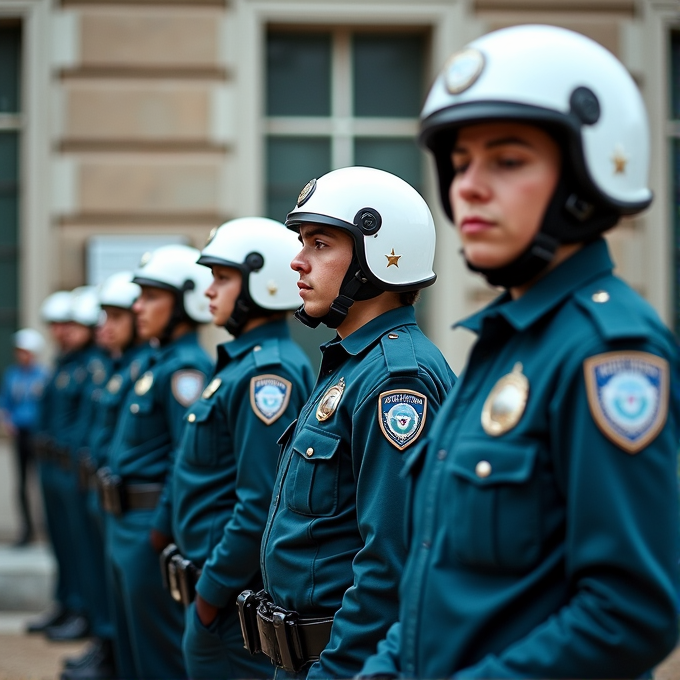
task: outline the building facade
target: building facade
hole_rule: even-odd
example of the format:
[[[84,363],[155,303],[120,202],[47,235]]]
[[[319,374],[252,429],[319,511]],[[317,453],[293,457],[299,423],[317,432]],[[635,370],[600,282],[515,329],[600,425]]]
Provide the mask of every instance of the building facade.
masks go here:
[[[520,23],[547,23],[574,29],[600,42],[623,61],[643,90],[652,126],[651,182],[656,198],[652,208],[639,218],[628,220],[609,237],[621,274],[653,304],[670,326],[680,329],[680,5],[674,0],[258,0],[0,0],[0,364],[9,357],[9,335],[17,326],[38,325],[39,302],[52,291],[96,281],[150,244],[175,239],[201,247],[212,227],[231,218],[261,213],[283,221],[305,181],[336,167],[353,164],[373,165],[397,173],[419,189],[432,207],[438,225],[437,284],[426,293],[418,311],[424,326],[458,371],[471,341],[464,331],[450,331],[451,323],[487,302],[494,294],[462,267],[456,235],[439,209],[430,161],[415,145],[418,111],[430,84],[448,55],[485,31]]]

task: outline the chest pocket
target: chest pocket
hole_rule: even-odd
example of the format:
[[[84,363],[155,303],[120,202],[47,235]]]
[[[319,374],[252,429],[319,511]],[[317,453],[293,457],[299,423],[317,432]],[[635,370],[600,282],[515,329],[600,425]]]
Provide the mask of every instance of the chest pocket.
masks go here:
[[[169,439],[169,435],[166,431],[166,423],[160,409],[155,406],[152,392],[148,392],[140,397],[136,395],[128,407],[131,417],[128,421],[129,429],[126,433],[132,446],[143,444],[158,445],[158,440]]]
[[[341,436],[328,432],[322,432],[307,425],[296,434],[293,444],[292,460],[288,474],[290,480],[287,484],[287,504],[290,510],[300,514],[314,516],[330,516],[336,511],[338,503],[339,465],[339,457],[338,450]]]
[[[192,406],[184,417],[185,425],[184,442],[182,448],[182,454],[187,462],[197,466],[214,466],[218,464],[226,452],[232,452],[231,437],[224,418],[222,417],[218,402],[214,399],[200,399]]]
[[[457,442],[452,462],[448,467],[452,489],[448,496],[452,505],[448,527],[451,555],[457,561],[468,566],[521,571],[535,564],[540,556],[541,516],[540,482],[535,471],[539,443],[530,441],[520,442],[477,440]]]

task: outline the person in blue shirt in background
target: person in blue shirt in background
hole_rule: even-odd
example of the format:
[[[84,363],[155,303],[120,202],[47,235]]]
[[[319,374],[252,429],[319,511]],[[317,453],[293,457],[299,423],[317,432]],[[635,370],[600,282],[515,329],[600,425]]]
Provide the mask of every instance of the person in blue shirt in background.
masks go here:
[[[308,359],[300,347],[291,340],[286,314],[299,306],[295,274],[289,264],[300,247],[296,237],[279,222],[254,216],[229,221],[216,229],[197,262],[212,269],[213,282],[206,291],[214,324],[226,328],[235,338],[218,346],[217,368],[201,398],[187,411],[186,424],[165,499],[172,522],[172,534],[179,550],[167,567],[180,566],[176,576],[180,583],[179,591],[187,608],[183,650],[187,671],[192,680],[271,677],[272,666],[264,655],[252,656],[244,649],[236,606],[236,597],[244,588],[261,589],[259,550],[273,488],[279,449],[277,439],[296,417],[310,393],[314,378]],[[189,604],[195,590],[195,602]]]
[[[669,396],[679,369],[676,341],[648,303],[615,274],[603,232],[648,207],[653,197],[647,185],[649,131],[642,97],[628,71],[613,55],[589,38],[555,26],[516,26],[485,35],[452,56],[432,88],[421,117],[421,141],[435,156],[443,207],[456,226],[467,266],[506,292],[460,325],[478,335],[461,378],[441,409],[425,445],[406,464],[413,490],[410,517],[410,550],[400,589],[400,618],[363,669],[360,677],[449,678],[644,678],[676,645],[679,541],[677,466],[680,404]]]
[[[26,328],[15,332],[14,337],[15,357],[16,363],[8,367],[4,373],[0,398],[0,417],[5,432],[13,439],[17,477],[17,499],[21,524],[18,536],[14,544],[17,548],[28,544],[34,539],[35,523],[31,516],[28,492],[28,479],[34,464],[33,435],[37,427],[39,414],[39,404],[47,378],[47,369],[37,360],[44,347],[44,339],[37,330]]]

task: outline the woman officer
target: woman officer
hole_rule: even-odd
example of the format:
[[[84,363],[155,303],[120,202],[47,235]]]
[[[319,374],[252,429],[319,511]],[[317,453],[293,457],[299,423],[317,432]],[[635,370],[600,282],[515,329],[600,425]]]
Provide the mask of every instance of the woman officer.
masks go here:
[[[405,463],[414,487],[410,552],[401,587],[400,618],[361,673],[424,678],[637,678],[663,659],[675,645],[678,544],[677,478],[678,404],[669,402],[669,385],[678,375],[674,340],[649,305],[614,274],[602,232],[650,205],[652,195],[646,185],[649,134],[641,96],[624,67],[600,45],[567,30],[527,25],[490,33],[452,57],[433,87],[423,111],[421,140],[436,158],[443,206],[456,225],[467,266],[507,292],[461,325],[479,335],[464,374],[436,420],[428,442]]]

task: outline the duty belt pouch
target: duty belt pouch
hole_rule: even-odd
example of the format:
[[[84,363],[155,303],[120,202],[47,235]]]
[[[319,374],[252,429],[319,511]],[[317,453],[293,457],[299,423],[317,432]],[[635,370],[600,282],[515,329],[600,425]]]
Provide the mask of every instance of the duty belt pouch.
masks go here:
[[[251,590],[242,591],[237,600],[237,606],[242,635],[244,642],[244,648],[248,650],[252,656],[262,651],[260,640],[260,636],[258,628],[257,607],[262,598],[262,593],[257,594]]]
[[[180,600],[186,608],[194,601],[196,593],[196,585],[200,571],[193,562],[178,555],[172,558],[177,566],[177,578],[180,595]]]
[[[170,591],[169,574],[168,576],[169,564],[172,558],[180,552],[174,543],[170,543],[161,553],[159,557],[159,563],[164,590]]]
[[[115,516],[120,516],[124,513],[123,490],[123,484],[121,478],[117,475],[113,475],[108,468],[102,468],[97,473],[101,505],[105,511]]]
[[[273,624],[279,649],[281,662],[280,665],[285,671],[296,673],[300,671],[307,662],[303,655],[297,624],[297,620],[298,616],[296,612],[273,611]]]

